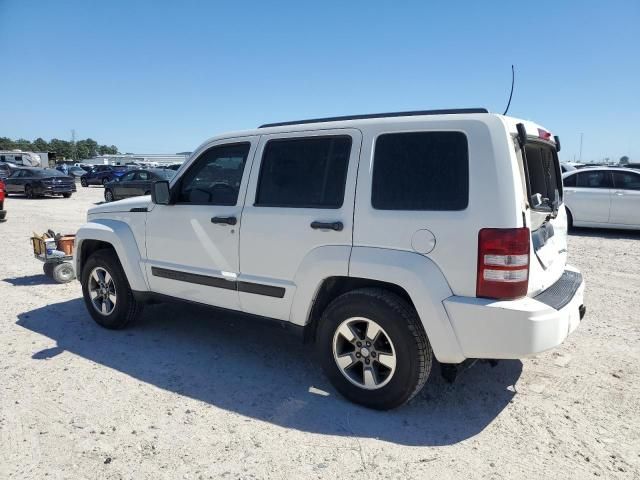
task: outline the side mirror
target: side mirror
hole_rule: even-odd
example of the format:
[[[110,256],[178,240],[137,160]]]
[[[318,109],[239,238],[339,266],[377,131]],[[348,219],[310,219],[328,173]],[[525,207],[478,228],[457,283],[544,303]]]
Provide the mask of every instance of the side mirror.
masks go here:
[[[168,205],[170,202],[170,194],[169,181],[157,181],[153,183],[151,194],[153,204]]]

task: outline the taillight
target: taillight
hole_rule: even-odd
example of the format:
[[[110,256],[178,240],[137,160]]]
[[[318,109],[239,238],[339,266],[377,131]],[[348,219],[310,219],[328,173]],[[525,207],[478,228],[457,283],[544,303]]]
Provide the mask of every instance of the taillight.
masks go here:
[[[489,228],[480,230],[478,240],[478,255],[476,296],[481,297],[501,299],[510,299],[525,296],[528,289],[530,238],[529,229],[525,227],[509,229]]]

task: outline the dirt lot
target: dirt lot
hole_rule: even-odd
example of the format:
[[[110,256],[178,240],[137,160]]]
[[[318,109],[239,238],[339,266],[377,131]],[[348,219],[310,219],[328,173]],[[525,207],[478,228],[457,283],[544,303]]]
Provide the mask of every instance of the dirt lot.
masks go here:
[[[581,326],[561,348],[524,361],[502,361],[495,369],[484,363],[469,370],[453,385],[444,384],[435,371],[428,385],[408,406],[386,413],[370,411],[350,404],[335,394],[309,354],[310,349],[274,326],[255,323],[239,316],[214,314],[192,307],[161,305],[148,308],[139,324],[118,333],[98,328],[85,311],[78,282],[56,285],[42,275],[42,265],[31,256],[28,239],[32,231],[73,232],[84,220],[87,207],[102,199],[102,188],[80,189],[71,199],[28,200],[16,197],[7,199],[8,222],[0,225],[0,478],[93,478],[176,479],[225,478],[528,478],[640,478],[640,233],[580,230],[570,237],[570,259],[586,276],[588,313]]]

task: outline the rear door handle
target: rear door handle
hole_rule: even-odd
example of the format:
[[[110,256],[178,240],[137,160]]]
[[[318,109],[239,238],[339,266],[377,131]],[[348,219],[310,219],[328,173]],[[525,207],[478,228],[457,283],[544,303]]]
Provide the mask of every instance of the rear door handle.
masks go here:
[[[312,229],[331,230],[338,231],[342,231],[344,227],[343,223],[339,221],[335,222],[325,222],[313,221],[310,225]]]
[[[623,196],[624,194],[624,192],[622,191],[615,191],[614,193],[619,196]]]
[[[211,220],[212,223],[217,224],[236,225],[237,223],[237,219],[234,215],[230,217],[212,217]]]

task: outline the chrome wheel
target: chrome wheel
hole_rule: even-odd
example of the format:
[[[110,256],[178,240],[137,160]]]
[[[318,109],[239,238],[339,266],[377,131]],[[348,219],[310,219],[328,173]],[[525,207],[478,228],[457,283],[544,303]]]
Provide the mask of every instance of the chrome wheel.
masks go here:
[[[114,280],[107,270],[101,267],[95,267],[92,271],[89,277],[87,289],[94,309],[102,315],[107,316],[111,314],[115,308],[117,300]]]
[[[389,336],[379,324],[372,320],[361,317],[352,317],[342,322],[336,330],[333,339],[333,351],[334,359],[341,373],[353,384],[364,389],[373,390],[381,388],[387,384],[392,378],[396,368],[396,352]]]

